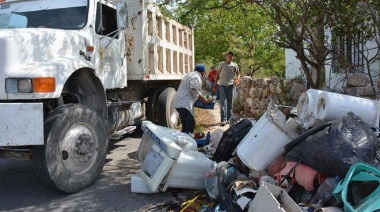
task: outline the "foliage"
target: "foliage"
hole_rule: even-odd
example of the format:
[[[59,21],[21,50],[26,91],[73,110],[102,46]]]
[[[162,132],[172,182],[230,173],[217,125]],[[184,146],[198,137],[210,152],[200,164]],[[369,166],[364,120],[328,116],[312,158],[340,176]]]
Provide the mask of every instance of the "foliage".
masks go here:
[[[245,6],[241,6],[238,1],[232,1],[227,4],[223,5],[225,3],[214,0],[206,1],[196,0],[179,2],[175,10],[176,17],[180,22],[194,27],[195,35],[195,58],[197,62],[202,62],[208,65],[215,65],[224,59],[225,52],[232,51],[236,53],[236,61],[244,75],[248,75],[252,76],[256,71],[263,75],[284,75],[285,67],[285,53],[283,48],[280,48],[270,41],[275,30],[275,25],[269,23],[272,21],[266,17],[262,9],[256,5],[252,4],[245,4]]]
[[[234,98],[233,101],[233,114],[242,114],[240,113],[244,112],[244,100],[243,100],[240,98]]]
[[[380,8],[380,2],[370,0],[368,1],[352,0],[351,1],[335,2],[328,2],[329,7],[341,8],[342,13],[334,13],[330,11],[325,11],[326,21],[326,26],[330,28],[333,34],[332,41],[335,47],[333,57],[337,61],[338,67],[344,71],[347,76],[356,71],[366,71],[370,78],[374,93],[375,92],[373,80],[373,75],[379,72],[378,68],[373,69],[373,64],[379,61],[380,49],[380,39],[379,35],[380,29],[380,18],[379,14]],[[353,51],[355,51],[363,61],[363,63],[359,63],[351,60],[354,55]],[[338,48],[342,45],[352,47],[348,50],[343,48]]]
[[[196,45],[197,51],[196,58],[201,58],[207,55],[215,55],[230,49],[238,52],[238,61],[247,71],[251,75],[259,69],[276,70],[281,73],[285,68],[284,53],[283,48],[291,48],[297,53],[297,57],[301,62],[308,84],[312,87],[319,87],[321,71],[325,60],[329,52],[324,45],[323,36],[316,36],[320,31],[316,31],[320,25],[320,18],[321,10],[316,12],[310,8],[321,8],[317,1],[297,0],[288,1],[268,0],[264,1],[250,0],[212,0],[208,1],[196,0],[187,0],[179,4],[178,16],[181,22],[189,23],[196,26],[196,37],[197,43],[202,44],[201,49]],[[210,43],[215,44],[214,48],[203,49]],[[315,72],[316,80],[312,79],[313,71]],[[240,54],[243,57],[239,59]]]
[[[379,29],[378,14],[366,15],[368,11],[379,11],[380,4],[379,0],[352,0],[338,1],[328,0],[324,1],[320,0],[216,0],[205,1],[201,0],[191,0],[181,1],[171,0],[179,4],[179,19],[195,26],[197,43],[198,50],[197,59],[206,57],[217,58],[221,52],[231,49],[237,51],[239,61],[250,74],[260,68],[270,70],[280,70],[278,64],[283,61],[283,56],[278,51],[282,48],[288,48],[296,51],[296,57],[300,62],[309,87],[320,88],[324,79],[324,66],[328,63],[335,50],[334,45],[334,39],[340,35],[354,35],[358,32],[362,33],[361,42],[374,40],[378,35]],[[334,35],[324,33],[330,29],[334,31]],[[272,47],[271,39],[279,48]],[[377,57],[366,61],[374,61]],[[367,4],[366,9],[362,6]]]
[[[324,65],[327,57],[331,51],[324,37],[324,24],[323,9],[324,9],[322,1],[304,0],[278,1],[274,0],[267,0],[269,1],[257,2],[261,7],[266,8],[267,13],[278,26],[278,30],[276,35],[273,40],[276,44],[285,48],[292,49],[296,54],[297,59],[299,59],[309,87],[316,88],[320,87],[322,80]]]

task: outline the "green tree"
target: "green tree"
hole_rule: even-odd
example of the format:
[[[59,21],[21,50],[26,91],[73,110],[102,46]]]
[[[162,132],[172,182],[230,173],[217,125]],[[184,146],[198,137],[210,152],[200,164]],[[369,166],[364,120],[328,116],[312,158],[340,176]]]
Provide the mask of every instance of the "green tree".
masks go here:
[[[254,37],[254,42],[257,46],[254,58],[262,56],[261,52],[257,50],[259,42],[268,47],[266,41],[270,39],[279,47],[291,49],[296,52],[296,57],[300,62],[307,81],[308,86],[314,88],[319,88],[324,81],[324,65],[330,61],[332,53],[337,50],[334,45],[335,36],[340,35],[350,36],[355,35],[356,29],[359,29],[363,35],[358,44],[368,41],[376,42],[378,31],[379,22],[375,19],[378,15],[380,1],[376,0],[352,0],[338,1],[328,0],[326,1],[318,0],[213,0],[205,1],[201,0],[188,0],[179,4],[182,9],[179,18],[183,20],[187,20],[196,25],[208,25],[202,22],[207,21],[214,13],[209,11],[219,11],[219,14],[224,15],[218,17],[220,26],[225,26],[228,30],[234,23],[240,30],[236,30],[235,39],[237,41],[242,38],[247,47]],[[357,8],[361,4],[371,5],[372,16]],[[265,39],[258,38],[257,33],[248,28],[243,27],[249,26],[258,30],[260,34],[266,34]],[[248,62],[252,67],[264,64],[263,60],[256,59],[254,62]],[[332,37],[324,33],[329,30],[333,30],[334,32]],[[377,60],[378,56],[366,60],[372,62]],[[249,48],[246,50],[238,48],[248,54]],[[247,33],[244,33],[244,29],[251,30]],[[218,50],[228,48],[220,46]],[[224,35],[217,38],[226,38]],[[251,40],[246,39],[246,34]],[[228,41],[232,40],[229,36]],[[234,19],[238,16],[238,20]]]
[[[325,11],[326,22],[325,23],[332,33],[333,53],[333,57],[337,62],[337,67],[348,76],[352,73],[358,71],[365,71],[369,76],[374,93],[375,91],[373,79],[374,75],[379,75],[380,71],[378,68],[374,69],[373,64],[379,61],[380,49],[380,39],[379,35],[380,29],[380,18],[379,14],[380,8],[380,2],[371,0],[366,1],[356,0],[349,1],[335,1],[327,2],[329,8],[341,8],[340,13],[335,13],[332,11]],[[354,55],[353,51],[364,61],[359,63],[351,60]],[[350,47],[348,48],[340,48],[342,47]]]
[[[236,54],[236,61],[245,75],[261,74],[262,75],[274,75],[284,76],[285,66],[285,54],[284,49],[274,44],[271,40],[276,29],[275,24],[270,24],[271,20],[267,18],[263,10],[255,4],[246,4],[244,7],[236,3],[228,4],[224,5],[218,1],[213,0],[209,1],[186,1],[178,4],[174,14],[177,19],[182,23],[189,25],[194,26],[195,36],[195,55],[196,61],[207,61],[207,63],[214,65],[224,59],[224,54],[233,50]]]

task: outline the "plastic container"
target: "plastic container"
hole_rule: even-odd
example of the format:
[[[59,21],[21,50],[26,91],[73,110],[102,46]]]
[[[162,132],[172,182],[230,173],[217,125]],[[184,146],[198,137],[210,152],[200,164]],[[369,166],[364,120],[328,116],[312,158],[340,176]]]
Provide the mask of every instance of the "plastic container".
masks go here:
[[[206,172],[205,186],[209,197],[214,200],[216,200],[220,197],[218,185],[218,177],[216,168],[218,164],[214,163],[211,169]]]
[[[214,153],[223,135],[224,131],[220,128],[216,129],[215,131],[211,133],[210,142],[211,146],[214,150],[213,153]]]
[[[352,112],[356,115],[362,118],[363,122],[373,127],[378,127],[378,101],[357,97],[340,94],[328,92],[324,92],[319,95],[316,117],[319,119],[326,121],[330,121],[338,119],[342,117],[348,113],[348,112]]]
[[[206,157],[203,153],[195,151],[182,151],[179,156],[172,168],[172,169],[167,180],[166,186],[172,188],[197,189],[205,189],[206,172],[210,170],[214,166],[214,162]],[[167,189],[164,187],[163,191]]]
[[[326,201],[333,197],[333,192],[335,188],[338,184],[340,180],[341,179],[337,176],[338,177],[330,177],[325,180],[320,186],[312,197],[309,202],[309,204],[313,205],[317,205],[321,200],[322,205],[320,206],[323,206]]]
[[[267,169],[271,163],[284,154],[284,146],[292,139],[296,137],[295,133],[289,130],[284,127],[286,121],[286,117],[282,112],[275,108],[271,108],[269,104],[267,112],[257,121],[257,122],[250,130],[237,147],[237,154],[244,164],[251,169],[258,171]]]
[[[260,176],[259,181],[260,186],[262,184],[264,183],[262,182],[265,182],[269,184],[271,184],[277,186],[277,184],[276,180],[272,177],[267,175],[262,175],[264,176]]]
[[[322,122],[322,121],[318,119],[315,117],[317,110],[317,106],[319,99],[319,95],[325,91],[323,91],[312,89],[308,89],[307,91],[300,96],[297,106],[298,115],[298,119],[303,123],[305,129],[315,126]]]
[[[337,185],[333,192],[334,196],[339,200],[343,201],[344,207],[344,211],[351,212],[361,212],[376,211],[380,210],[380,170],[376,167],[366,163],[362,162],[358,162],[351,166],[351,167],[344,179]],[[350,184],[353,182],[365,182],[370,181],[378,182],[379,186],[367,196],[360,200],[356,205],[352,205],[352,201],[348,197],[350,193],[349,190]]]
[[[181,132],[177,130],[157,125],[156,125],[149,121],[142,121],[142,129],[144,133],[137,151],[137,159],[141,162],[143,162],[147,154],[152,147],[154,143],[153,138],[157,140],[163,139],[164,140],[170,140],[169,143],[173,143],[180,148],[184,150],[188,150],[195,151],[197,150],[197,142],[190,135]]]

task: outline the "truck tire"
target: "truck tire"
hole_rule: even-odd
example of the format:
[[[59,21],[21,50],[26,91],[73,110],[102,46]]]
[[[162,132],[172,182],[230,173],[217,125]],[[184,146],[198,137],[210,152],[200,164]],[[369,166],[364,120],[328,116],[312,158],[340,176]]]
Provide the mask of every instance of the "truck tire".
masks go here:
[[[75,193],[93,184],[102,170],[106,157],[109,139],[106,127],[101,118],[97,113],[82,105],[78,104],[69,104],[61,106],[50,112],[45,120],[44,127],[45,146],[35,146],[33,150],[33,161],[38,177],[45,183],[52,188],[65,193]]]
[[[162,90],[151,89],[150,91],[149,89],[148,99],[146,103],[146,109],[145,114],[147,119],[151,121],[151,122],[156,124],[157,123],[156,110],[157,100],[159,95]]]
[[[168,87],[170,88],[167,88],[159,95],[157,105],[157,112],[156,116],[158,124],[162,126],[168,127],[173,129],[177,127],[179,117],[178,113],[175,108],[172,108],[171,105],[172,100],[176,92],[174,88]]]

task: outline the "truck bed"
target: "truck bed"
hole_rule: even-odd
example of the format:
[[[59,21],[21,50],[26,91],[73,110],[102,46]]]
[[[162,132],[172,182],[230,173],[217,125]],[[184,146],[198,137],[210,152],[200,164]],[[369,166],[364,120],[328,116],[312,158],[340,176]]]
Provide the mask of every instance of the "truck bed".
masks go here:
[[[150,0],[135,0],[131,1],[127,1],[128,13],[127,44],[128,49],[127,53],[128,73],[128,80],[181,80],[183,76],[191,72],[194,67],[194,52],[193,29],[168,18],[163,16],[155,2]]]

